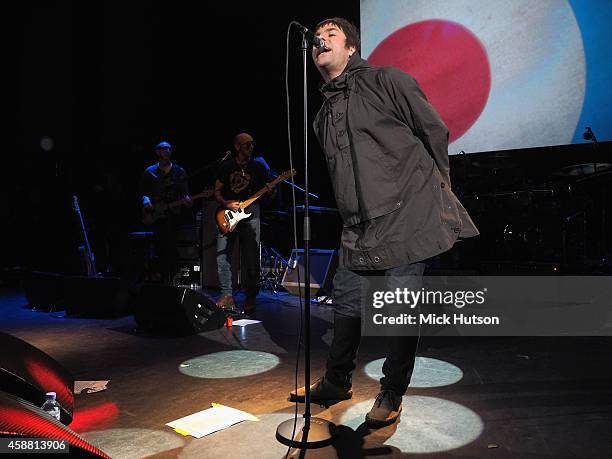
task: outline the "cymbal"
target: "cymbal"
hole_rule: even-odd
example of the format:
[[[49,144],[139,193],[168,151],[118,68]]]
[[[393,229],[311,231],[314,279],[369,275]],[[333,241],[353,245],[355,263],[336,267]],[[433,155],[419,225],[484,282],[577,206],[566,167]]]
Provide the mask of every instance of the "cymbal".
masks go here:
[[[553,175],[568,177],[579,177],[592,174],[604,172],[612,170],[612,164],[608,163],[586,163],[580,164],[572,165],[565,167],[553,173]]]
[[[507,169],[516,167],[517,165],[514,159],[509,154],[505,153],[496,153],[481,157],[471,161],[471,165],[477,168],[492,169]]]

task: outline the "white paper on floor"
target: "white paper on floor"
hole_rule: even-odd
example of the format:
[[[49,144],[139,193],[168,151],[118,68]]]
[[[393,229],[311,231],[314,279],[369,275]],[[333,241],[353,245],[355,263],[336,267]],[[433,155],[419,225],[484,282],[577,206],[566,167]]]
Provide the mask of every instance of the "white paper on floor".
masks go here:
[[[87,393],[92,393],[102,391],[107,389],[107,386],[110,380],[99,380],[95,381],[74,381],[74,394]]]
[[[245,326],[258,323],[260,323],[262,322],[258,320],[246,319],[239,319],[241,320],[237,320],[233,321],[233,326],[245,327]]]
[[[256,417],[246,412],[222,405],[214,403],[212,407],[168,423],[166,425],[172,428],[179,433],[185,435],[190,435],[196,438],[200,438],[217,431],[222,430],[235,424],[246,420],[259,421]]]

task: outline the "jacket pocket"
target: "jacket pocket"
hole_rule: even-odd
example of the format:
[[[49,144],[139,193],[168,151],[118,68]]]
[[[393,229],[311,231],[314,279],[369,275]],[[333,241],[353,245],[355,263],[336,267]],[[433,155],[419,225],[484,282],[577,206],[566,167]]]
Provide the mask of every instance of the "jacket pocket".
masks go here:
[[[432,170],[430,181],[435,198],[438,205],[439,216],[439,220],[441,224],[447,227],[454,233],[458,234],[461,230],[461,220],[459,216],[458,201],[451,189],[449,184],[447,183],[433,160],[429,158]]]
[[[384,215],[401,207],[401,194],[402,184],[399,183],[400,169],[391,158],[387,157],[385,153],[373,139],[367,137],[360,141],[356,141],[354,145],[354,153],[357,157],[354,169],[357,189],[360,194],[363,205],[362,212],[367,219],[375,218]]]

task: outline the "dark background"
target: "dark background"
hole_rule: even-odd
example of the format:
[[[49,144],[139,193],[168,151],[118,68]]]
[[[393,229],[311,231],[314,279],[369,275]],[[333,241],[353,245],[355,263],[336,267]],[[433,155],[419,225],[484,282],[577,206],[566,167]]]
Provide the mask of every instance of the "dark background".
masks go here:
[[[285,83],[287,26],[292,19],[312,28],[320,19],[341,15],[359,25],[359,0],[318,3],[226,2],[168,2],[139,0],[127,2],[28,1],[6,12],[5,39],[6,98],[10,121],[5,125],[4,180],[0,180],[0,217],[4,224],[0,266],[5,271],[16,267],[57,272],[79,271],[77,248],[81,243],[80,227],[70,197],[78,195],[98,260],[110,257],[108,246],[118,255],[129,251],[128,234],[138,228],[138,182],[145,167],[157,161],[152,147],[162,139],[175,145],[175,160],[193,174],[225,154],[237,132],[250,132],[258,142],[256,153],[263,155],[275,172],[289,169]],[[472,262],[493,261],[592,264],[608,263],[611,208],[610,175],[587,180],[562,173],[566,166],[591,162],[612,163],[609,141],[596,149],[588,144],[452,156],[453,188],[479,226],[482,236],[468,244]],[[303,182],[302,118],[302,73],[300,35],[292,29],[288,48],[293,152],[298,184]],[[321,196],[310,205],[335,207],[324,159],[316,140],[310,135],[310,189]],[[323,99],[317,92],[322,79],[308,58],[309,125]],[[205,171],[190,178],[191,191],[195,192],[212,183],[212,174]],[[268,227],[268,234],[290,235],[290,224],[283,220]],[[321,215],[313,222],[315,232],[325,232],[330,221]],[[43,149],[41,139],[48,135],[54,147]],[[285,206],[289,205],[289,187],[282,185]],[[316,243],[314,248],[335,248],[327,242]],[[452,253],[455,265],[465,256]],[[118,270],[119,261],[105,260]]]
[[[11,44],[9,98],[14,104],[10,129],[7,176],[1,185],[0,214],[11,234],[4,240],[2,267],[21,265],[56,271],[71,270],[67,255],[80,243],[78,227],[71,205],[71,195],[77,194],[92,234],[94,252],[101,251],[96,245],[97,233],[112,231],[125,233],[138,226],[138,182],[145,167],[157,161],[152,146],[163,139],[175,145],[175,161],[193,173],[231,149],[234,134],[247,131],[258,141],[257,154],[262,154],[275,172],[289,169],[285,84],[286,38],[288,23],[295,19],[311,27],[322,18],[340,15],[359,23],[359,0],[332,2],[320,5],[249,2],[168,2],[141,0],[126,2],[112,1],[102,2],[29,1],[14,9],[6,31]],[[298,171],[297,182],[303,183],[301,34],[292,29],[289,44],[289,62],[294,159]],[[322,155],[313,136],[311,140],[311,190],[322,197],[312,204],[335,207]],[[317,92],[321,77],[308,60],[310,117],[314,116],[322,100]],[[195,193],[213,180],[206,171],[191,178],[190,189]],[[53,149],[44,152],[40,142],[45,135],[53,139]]]

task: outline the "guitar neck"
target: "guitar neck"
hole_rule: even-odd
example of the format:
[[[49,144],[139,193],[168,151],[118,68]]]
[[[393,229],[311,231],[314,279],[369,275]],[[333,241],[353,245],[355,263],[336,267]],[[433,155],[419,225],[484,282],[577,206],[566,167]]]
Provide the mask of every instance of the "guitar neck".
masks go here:
[[[84,242],[85,242],[85,249],[86,255],[88,262],[88,276],[96,276],[97,272],[95,264],[95,259],[90,245],[88,236],[83,217],[78,203],[78,199],[74,195],[73,200],[74,204],[74,208],[77,214],[78,215]]]
[[[262,196],[267,190],[268,189],[264,187],[252,196],[246,200],[245,201],[241,201],[239,205],[241,209],[245,209]]]
[[[261,189],[252,196],[246,200],[239,203],[240,209],[245,209],[258,199],[269,190],[267,187],[264,187]],[[280,182],[287,179],[284,173],[283,175],[279,176],[271,182],[271,186],[274,186]]]
[[[191,200],[196,200],[201,198],[206,197],[211,195],[211,192],[207,191],[205,191],[200,193],[190,196]],[[169,209],[173,208],[182,204],[183,203],[183,199],[179,199],[181,200],[174,201],[168,204],[167,207]]]

